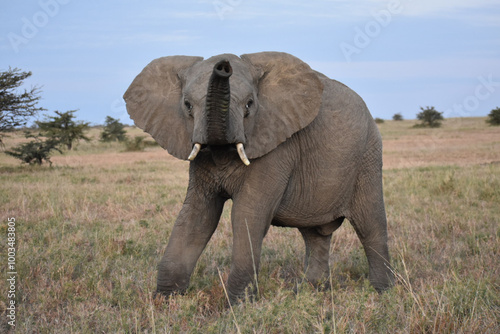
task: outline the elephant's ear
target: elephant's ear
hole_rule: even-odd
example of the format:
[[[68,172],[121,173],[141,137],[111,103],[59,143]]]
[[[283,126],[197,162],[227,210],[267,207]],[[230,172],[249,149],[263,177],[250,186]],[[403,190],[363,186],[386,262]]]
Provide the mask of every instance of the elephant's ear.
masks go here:
[[[258,83],[258,94],[259,106],[251,132],[247,134],[246,153],[250,159],[259,157],[268,153],[289,138],[295,133],[310,124],[318,114],[320,109],[323,90],[323,84],[313,70],[305,63],[299,59],[287,53],[269,52],[247,54],[240,56],[244,61],[251,64],[256,71],[255,75]]]
[[[188,124],[189,120],[183,115],[181,108],[182,86],[181,73],[204,58],[199,57],[181,56],[171,56],[156,59],[146,66],[143,70],[134,80],[124,94],[127,110],[137,126],[152,135],[158,144],[174,156],[181,159],[187,159],[192,149],[191,141],[193,126]]]

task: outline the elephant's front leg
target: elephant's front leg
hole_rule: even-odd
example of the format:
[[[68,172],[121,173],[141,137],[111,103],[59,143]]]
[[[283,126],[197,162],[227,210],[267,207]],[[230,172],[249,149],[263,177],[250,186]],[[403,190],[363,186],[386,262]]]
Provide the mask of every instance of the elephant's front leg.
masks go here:
[[[227,290],[231,304],[246,296],[246,289],[252,282],[253,286],[253,290],[248,293],[253,296],[256,293],[257,281],[263,239],[269,228],[271,220],[271,217],[254,213],[245,215],[245,211],[239,211],[238,206],[235,202],[232,212],[233,239],[232,260],[231,269],[227,284]]]
[[[255,294],[257,287],[257,279],[259,268],[262,244],[265,236],[271,224],[273,218],[277,210],[287,184],[285,179],[276,174],[270,173],[271,169],[267,167],[267,173],[254,173],[258,176],[255,179],[249,178],[246,185],[243,186],[244,190],[233,199],[233,205],[231,215],[232,219],[233,237],[232,264],[227,286],[229,298],[232,303],[237,301],[245,296],[246,288],[252,283],[255,285],[253,291],[249,291],[250,294]]]
[[[187,196],[182,209],[176,221],[173,229],[164,255],[158,267],[157,292],[165,295],[169,295],[175,292],[184,292],[188,286],[191,275],[198,259],[216,228],[218,224],[225,200],[217,196],[212,195],[212,198],[206,198],[197,191],[190,191]]]
[[[284,157],[279,156],[280,164],[275,163],[275,156],[266,156],[255,162],[251,167],[242,185],[239,192],[233,195],[233,205],[231,214],[233,233],[232,263],[227,285],[230,302],[234,302],[245,296],[245,289],[254,282],[254,291],[249,291],[253,294],[256,290],[262,244],[265,236],[277,211],[284,194],[292,167]]]

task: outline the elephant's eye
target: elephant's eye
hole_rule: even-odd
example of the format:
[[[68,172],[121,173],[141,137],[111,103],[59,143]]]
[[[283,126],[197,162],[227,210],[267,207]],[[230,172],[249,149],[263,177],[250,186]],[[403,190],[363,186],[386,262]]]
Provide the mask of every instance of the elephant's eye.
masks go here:
[[[193,107],[189,101],[185,100],[184,103],[184,104],[190,115],[191,115],[191,110],[192,112]]]
[[[254,103],[253,99],[249,99],[245,107],[246,108],[245,113],[245,115],[243,116],[247,117],[249,115],[250,111],[249,111],[253,104]]]
[[[247,102],[246,107],[246,109],[250,109],[253,104],[254,101],[251,99]]]

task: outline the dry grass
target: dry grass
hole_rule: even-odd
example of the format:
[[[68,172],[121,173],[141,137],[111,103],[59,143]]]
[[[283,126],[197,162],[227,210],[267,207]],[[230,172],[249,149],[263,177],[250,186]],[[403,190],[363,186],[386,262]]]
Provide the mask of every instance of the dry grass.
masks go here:
[[[500,128],[487,126],[484,118],[456,118],[444,120],[442,128],[428,129],[417,129],[411,128],[417,121],[408,121],[398,122],[390,121],[379,125],[384,141],[384,164],[386,168],[402,168],[424,166],[437,166],[448,165],[467,166],[493,162],[500,163]]]
[[[143,152],[124,153],[120,144],[81,143],[76,151],[53,157],[54,168],[22,166],[11,157],[0,155],[1,205],[3,214],[0,224],[1,235],[6,235],[7,217],[17,217],[18,260],[17,329],[18,333],[237,333],[237,328],[246,333],[500,333],[500,281],[499,246],[500,228],[500,176],[499,129],[486,126],[483,119],[446,120],[442,129],[411,129],[411,121],[383,123],[380,127],[385,143],[384,158],[385,164],[384,179],[392,258],[399,281],[394,288],[380,296],[368,284],[366,259],[353,229],[347,223],[334,234],[331,253],[332,290],[318,293],[307,284],[301,284],[304,244],[295,229],[272,228],[264,242],[259,283],[260,296],[257,301],[234,306],[234,316],[226,306],[224,293],[219,274],[226,280],[229,271],[232,239],[228,204],[217,230],[197,265],[187,295],[173,297],[167,302],[152,301],[151,296],[155,286],[156,266],[162,254],[172,226],[181,207],[187,182],[187,163],[174,159],[159,148],[150,148]],[[6,280],[0,280],[0,309],[6,304]],[[5,314],[1,314],[0,331],[7,330]],[[5,264],[6,243],[2,241],[0,250]],[[298,283],[298,293],[292,292]]]

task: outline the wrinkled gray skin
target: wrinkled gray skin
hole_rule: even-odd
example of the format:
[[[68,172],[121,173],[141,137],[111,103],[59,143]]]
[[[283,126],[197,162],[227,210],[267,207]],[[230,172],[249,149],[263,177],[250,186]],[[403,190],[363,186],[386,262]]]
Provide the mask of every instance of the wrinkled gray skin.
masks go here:
[[[165,295],[185,291],[196,263],[218,224],[224,203],[229,199],[233,200],[232,217],[233,238],[232,262],[227,289],[232,302],[245,295],[245,288],[255,279],[254,267],[258,270],[263,239],[271,225],[298,228],[306,243],[305,268],[307,279],[315,285],[326,281],[329,274],[328,260],[331,236],[346,218],[350,221],[363,245],[368,260],[370,283],[380,292],[390,287],[393,280],[389,262],[386,220],[382,187],[382,144],[379,132],[363,100],[348,87],[313,70],[299,59],[284,53],[267,52],[237,56],[226,53],[206,60],[198,57],[176,56],[155,59],[138,75],[124,95],[129,113],[139,127],[150,133],[169,153],[186,161],[196,143],[202,146],[196,157],[190,156],[189,184],[184,204],[173,228],[166,251],[159,265],[157,291]],[[248,166],[243,163],[234,147],[238,143],[243,144],[250,162]],[[223,70],[222,77],[214,75]]]

